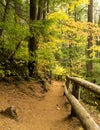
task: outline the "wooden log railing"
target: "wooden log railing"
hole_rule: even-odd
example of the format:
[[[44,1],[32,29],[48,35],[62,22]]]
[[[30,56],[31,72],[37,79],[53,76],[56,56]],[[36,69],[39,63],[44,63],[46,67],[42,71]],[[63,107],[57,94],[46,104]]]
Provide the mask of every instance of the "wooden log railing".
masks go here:
[[[65,91],[65,94],[72,107],[71,112],[72,117],[74,114],[74,116],[76,115],[79,119],[82,125],[85,130],[100,130],[100,128],[95,122],[88,112],[85,109],[79,102],[78,100],[80,97],[80,87],[83,87],[95,93],[100,94],[100,86],[96,85],[85,80],[83,80],[79,78],[67,76],[66,79],[64,87]],[[71,93],[70,89],[70,81],[73,84],[72,91]]]

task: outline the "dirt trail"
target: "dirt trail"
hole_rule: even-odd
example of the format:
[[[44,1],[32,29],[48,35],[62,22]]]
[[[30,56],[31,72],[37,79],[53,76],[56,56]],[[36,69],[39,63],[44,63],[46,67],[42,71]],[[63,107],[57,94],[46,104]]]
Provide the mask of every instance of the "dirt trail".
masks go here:
[[[63,91],[62,82],[53,82],[51,88],[50,86],[50,90],[46,93],[44,97],[39,96],[35,97],[36,96],[30,96],[26,94],[22,93],[17,89],[19,88],[12,89],[12,87],[10,87],[6,88],[8,86],[5,86],[5,90],[3,86],[3,90],[0,89],[0,109],[3,109],[10,105],[12,105],[16,106],[18,115],[19,117],[19,121],[17,122],[7,117],[0,115],[0,130],[82,130],[80,123],[76,118],[70,119],[66,119],[66,118],[70,113],[70,106],[68,103],[65,107],[66,98],[63,95]]]

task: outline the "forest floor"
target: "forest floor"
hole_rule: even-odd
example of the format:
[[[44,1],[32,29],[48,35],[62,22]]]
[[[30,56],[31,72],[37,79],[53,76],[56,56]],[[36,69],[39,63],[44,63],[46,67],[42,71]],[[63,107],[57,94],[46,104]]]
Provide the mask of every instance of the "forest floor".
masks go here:
[[[19,84],[16,84],[0,83],[0,110],[4,110],[8,107],[10,106],[14,106],[16,107],[16,111],[18,115],[18,121],[15,120],[0,114],[0,130],[83,130],[80,123],[78,119],[74,117],[70,119],[68,117],[70,113],[70,105],[67,100],[63,95],[63,86],[62,88],[63,83],[58,81],[53,81],[53,82],[49,88],[49,91],[46,93],[44,93],[42,88],[41,87],[38,83],[33,81],[29,82],[26,82],[24,81]],[[98,124],[100,121],[100,115],[97,117],[94,113],[94,117]]]

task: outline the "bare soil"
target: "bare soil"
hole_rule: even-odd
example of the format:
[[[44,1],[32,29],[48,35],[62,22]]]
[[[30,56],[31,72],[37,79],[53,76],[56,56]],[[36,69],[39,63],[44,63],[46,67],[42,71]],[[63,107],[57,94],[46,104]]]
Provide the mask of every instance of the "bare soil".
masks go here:
[[[33,81],[29,82],[24,82],[26,81],[23,82],[15,85],[15,84],[0,83],[0,110],[3,110],[10,106],[14,106],[16,107],[16,111],[18,115],[18,121],[15,120],[1,114],[0,115],[0,130],[83,130],[80,123],[78,119],[74,117],[74,118],[69,119],[68,117],[70,113],[70,105],[67,100],[63,95],[63,91],[62,82],[54,81],[53,81],[52,85],[49,86],[49,91],[46,93],[44,93],[42,88],[41,87],[38,83]],[[98,122],[100,121],[96,118]]]

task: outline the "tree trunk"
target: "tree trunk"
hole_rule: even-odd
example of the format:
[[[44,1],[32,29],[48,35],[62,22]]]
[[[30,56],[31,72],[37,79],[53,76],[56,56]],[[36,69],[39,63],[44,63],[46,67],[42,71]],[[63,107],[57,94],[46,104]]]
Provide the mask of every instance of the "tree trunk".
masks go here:
[[[29,75],[31,77],[35,77],[36,79],[37,75],[37,60],[36,62],[37,56],[36,52],[38,48],[38,41],[36,40],[36,36],[34,34],[33,26],[31,25],[33,25],[35,20],[40,20],[45,19],[45,14],[46,16],[45,12],[46,14],[45,10],[45,6],[46,0],[40,0],[38,1],[38,5],[37,4],[37,0],[30,0],[30,31],[32,35],[32,37],[30,38],[28,46],[29,50],[30,59],[28,63]],[[37,8],[38,7],[38,10]]]
[[[37,20],[39,20],[43,19],[43,15],[44,5],[44,0],[39,0],[38,9],[38,13]]]
[[[93,64],[91,53],[94,52],[89,48],[91,48],[93,44],[92,41],[93,37],[92,39],[92,34],[93,33],[89,32],[88,41],[87,52],[87,56],[88,60],[86,65],[87,71],[87,75],[85,76],[89,77],[92,76]],[[93,20],[93,0],[90,0],[90,4],[88,6],[88,22],[91,22],[92,24]]]
[[[36,19],[37,14],[36,16],[37,9],[36,4],[37,6],[37,0],[30,0],[30,31],[32,35],[32,36],[29,41],[28,45],[29,53],[29,60],[28,64],[29,76],[32,77],[34,76],[35,77],[37,72],[35,71],[37,71],[36,66],[37,62],[36,64],[36,57],[37,59],[36,55],[37,45],[38,47],[37,43],[36,38],[33,33],[33,30],[32,25],[33,23]]]
[[[46,2],[47,4],[46,0],[44,0],[43,7],[43,19],[46,19],[46,10],[47,12],[46,7]]]
[[[48,0],[47,3],[47,13],[51,12],[50,11],[49,6],[49,2],[51,1]]]
[[[36,14],[37,10],[36,6],[37,0],[30,0],[30,20],[31,22],[35,20],[36,20],[36,16],[38,16]]]

